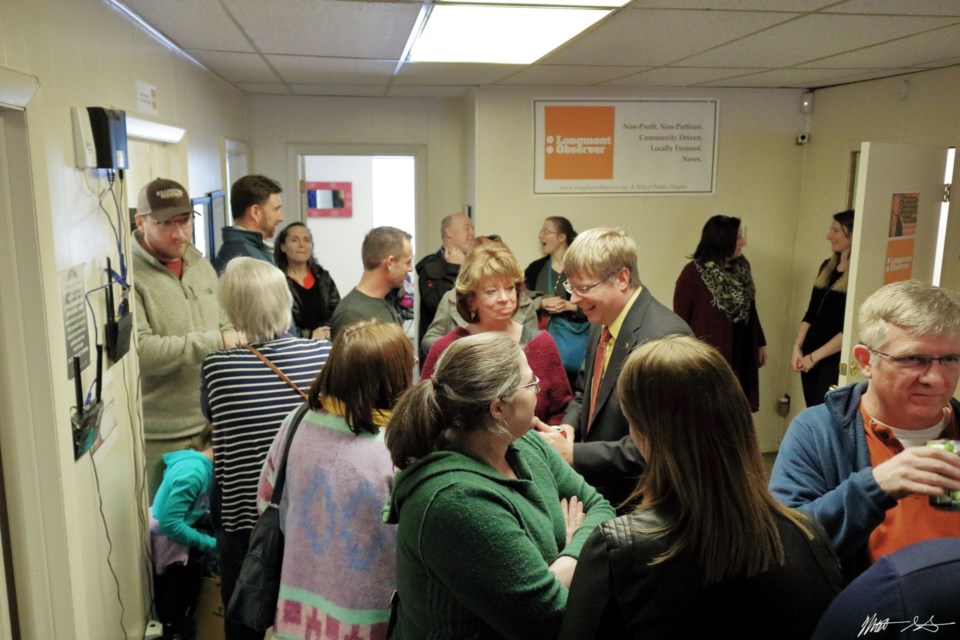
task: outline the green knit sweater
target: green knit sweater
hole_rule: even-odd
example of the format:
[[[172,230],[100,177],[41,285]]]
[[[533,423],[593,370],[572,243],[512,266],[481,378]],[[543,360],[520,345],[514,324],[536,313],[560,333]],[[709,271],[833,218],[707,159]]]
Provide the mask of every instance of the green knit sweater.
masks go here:
[[[429,454],[396,475],[390,518],[398,523],[397,577],[400,606],[394,639],[417,639],[556,638],[568,594],[547,567],[562,554],[577,557],[584,542],[597,525],[615,516],[613,508],[537,435],[530,432],[510,445],[506,456],[519,479],[508,479],[483,461],[461,452],[442,451]],[[569,545],[564,546],[566,534],[559,500],[576,495],[584,504],[586,517]]]

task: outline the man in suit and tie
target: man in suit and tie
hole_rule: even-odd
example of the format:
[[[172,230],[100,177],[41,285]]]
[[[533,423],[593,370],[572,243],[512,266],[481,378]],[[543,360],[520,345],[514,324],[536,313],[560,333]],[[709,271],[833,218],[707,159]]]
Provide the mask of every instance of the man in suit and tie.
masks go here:
[[[616,386],[621,367],[632,349],[644,342],[671,334],[693,335],[688,325],[669,309],[656,300],[640,281],[637,266],[636,243],[621,230],[609,228],[593,228],[579,234],[564,256],[565,286],[571,295],[571,299],[584,313],[592,324],[586,357],[578,377],[574,398],[568,406],[562,431],[538,424],[538,430],[579,473],[614,505],[619,505],[629,496],[645,466],[645,462],[630,439],[628,423],[622,412]]]

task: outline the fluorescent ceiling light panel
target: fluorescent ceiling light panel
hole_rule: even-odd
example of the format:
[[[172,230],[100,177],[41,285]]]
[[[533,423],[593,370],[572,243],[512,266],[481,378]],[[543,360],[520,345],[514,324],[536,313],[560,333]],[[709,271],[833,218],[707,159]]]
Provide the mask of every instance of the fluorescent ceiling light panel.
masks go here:
[[[409,60],[415,62],[448,62],[522,64],[531,64],[609,14],[609,10],[592,9],[540,8],[490,5],[484,6],[468,5],[434,5],[424,28],[410,53]]]

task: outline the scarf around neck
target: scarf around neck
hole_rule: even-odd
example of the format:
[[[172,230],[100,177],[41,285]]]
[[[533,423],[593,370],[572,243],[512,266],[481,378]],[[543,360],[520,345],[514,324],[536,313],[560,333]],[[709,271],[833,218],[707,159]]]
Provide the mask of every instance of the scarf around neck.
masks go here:
[[[732,323],[743,323],[748,319],[755,296],[755,288],[749,263],[745,257],[742,256],[732,261],[730,268],[724,268],[711,261],[706,262],[694,261],[697,270],[707,288],[714,297],[712,304],[720,309]]]

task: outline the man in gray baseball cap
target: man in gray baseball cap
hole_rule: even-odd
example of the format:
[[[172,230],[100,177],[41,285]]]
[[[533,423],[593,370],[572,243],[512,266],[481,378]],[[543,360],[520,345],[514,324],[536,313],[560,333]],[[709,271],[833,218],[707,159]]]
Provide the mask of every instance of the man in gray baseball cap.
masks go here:
[[[206,424],[200,409],[200,366],[207,353],[245,343],[245,337],[232,329],[217,303],[217,273],[192,242],[194,212],[187,190],[179,182],[158,177],[141,189],[137,199],[136,227],[131,244],[133,254],[135,314],[141,377],[148,487],[151,499],[162,478],[163,453],[185,448]]]

